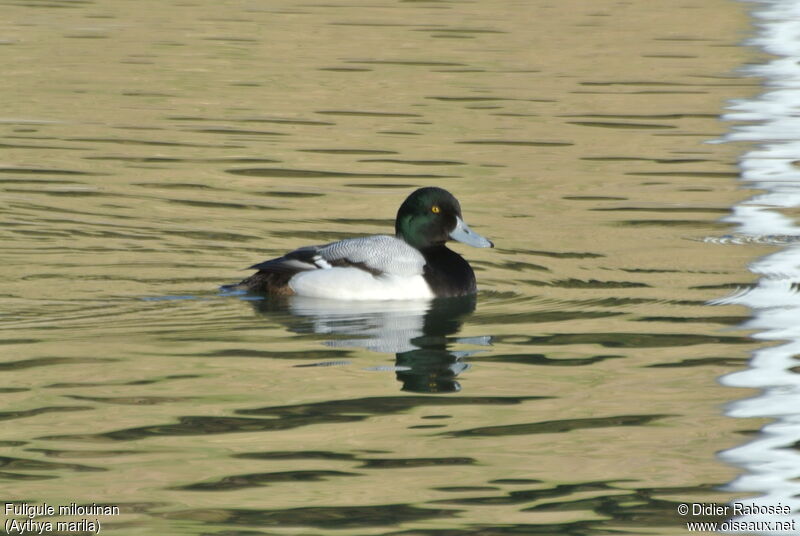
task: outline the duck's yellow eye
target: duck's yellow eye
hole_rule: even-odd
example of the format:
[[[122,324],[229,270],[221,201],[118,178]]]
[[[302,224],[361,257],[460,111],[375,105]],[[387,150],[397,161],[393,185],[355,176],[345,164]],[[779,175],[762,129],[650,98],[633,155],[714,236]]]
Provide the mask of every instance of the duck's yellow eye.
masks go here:
[[[440,213],[440,207],[436,205],[434,205],[431,207],[431,211],[435,214],[436,214]]]

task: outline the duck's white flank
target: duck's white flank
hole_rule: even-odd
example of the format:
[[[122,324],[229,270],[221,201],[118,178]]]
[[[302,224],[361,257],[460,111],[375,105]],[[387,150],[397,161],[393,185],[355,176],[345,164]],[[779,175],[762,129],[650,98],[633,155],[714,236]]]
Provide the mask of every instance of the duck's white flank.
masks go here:
[[[353,267],[334,267],[326,269],[320,269],[301,272],[292,277],[288,286],[299,296],[345,300],[399,300],[432,299],[434,294],[421,274],[409,275],[383,274],[375,276],[364,270]]]

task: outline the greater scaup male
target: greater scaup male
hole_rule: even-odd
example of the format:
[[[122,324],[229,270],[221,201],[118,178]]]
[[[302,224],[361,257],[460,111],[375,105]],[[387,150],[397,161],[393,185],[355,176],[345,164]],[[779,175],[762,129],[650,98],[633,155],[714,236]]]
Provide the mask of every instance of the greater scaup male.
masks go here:
[[[302,247],[283,256],[249,267],[259,271],[232,287],[260,293],[352,300],[400,300],[471,295],[477,292],[474,272],[466,260],[446,247],[445,243],[452,239],[477,247],[494,247],[492,242],[471,230],[463,220],[459,201],[446,190],[436,187],[424,187],[413,192],[398,209],[395,225],[395,236],[377,235],[348,239],[324,245]]]

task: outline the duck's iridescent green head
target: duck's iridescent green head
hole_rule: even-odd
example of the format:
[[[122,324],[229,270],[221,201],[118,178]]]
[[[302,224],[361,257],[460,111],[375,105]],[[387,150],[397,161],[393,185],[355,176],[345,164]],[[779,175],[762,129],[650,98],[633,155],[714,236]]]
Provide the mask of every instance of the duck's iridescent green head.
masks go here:
[[[425,187],[417,190],[408,197],[399,208],[395,224],[396,234],[409,244],[420,250],[442,245],[449,240],[456,240],[475,247],[493,247],[493,243],[489,240],[471,230],[462,219],[460,204],[456,198],[446,190],[436,187]]]

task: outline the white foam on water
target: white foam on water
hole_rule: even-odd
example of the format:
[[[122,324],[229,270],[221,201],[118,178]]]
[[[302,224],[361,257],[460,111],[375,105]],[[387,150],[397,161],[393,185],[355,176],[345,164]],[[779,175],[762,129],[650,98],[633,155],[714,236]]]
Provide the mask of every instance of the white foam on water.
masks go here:
[[[793,447],[800,439],[800,375],[793,370],[800,362],[800,295],[800,229],[792,218],[780,211],[800,206],[800,95],[800,3],[795,0],[760,0],[753,8],[759,34],[749,42],[776,57],[759,66],[748,68],[747,74],[763,78],[765,91],[756,97],[732,102],[725,120],[751,122],[738,125],[721,141],[747,141],[759,144],[741,157],[742,178],[748,185],[763,192],[737,205],[726,220],[739,226],[728,243],[758,242],[784,246],[781,250],[752,262],[748,268],[760,277],[755,287],[739,290],[713,303],[745,305],[751,309],[753,317],[744,327],[757,330],[753,338],[774,343],[754,352],[748,368],[721,378],[722,383],[729,386],[761,389],[760,395],[728,404],[726,415],[738,418],[773,418],[752,441],[720,453],[722,459],[743,469],[744,473],[728,485],[729,490],[758,496],[742,502],[757,505],[789,505],[794,512],[791,516],[746,515],[737,517],[736,521],[800,521],[800,451]],[[785,534],[771,529],[758,534]]]

